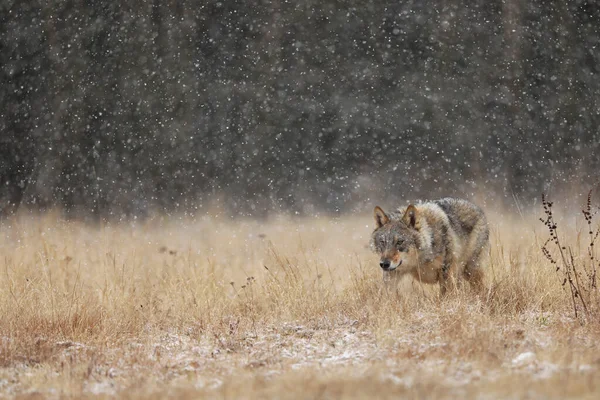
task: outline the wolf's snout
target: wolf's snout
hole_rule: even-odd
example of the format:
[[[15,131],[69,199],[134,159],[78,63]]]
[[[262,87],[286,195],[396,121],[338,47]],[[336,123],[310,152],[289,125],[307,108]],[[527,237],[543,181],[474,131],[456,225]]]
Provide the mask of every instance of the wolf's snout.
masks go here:
[[[389,260],[385,260],[380,262],[380,267],[385,270],[389,269],[389,268],[391,264]]]

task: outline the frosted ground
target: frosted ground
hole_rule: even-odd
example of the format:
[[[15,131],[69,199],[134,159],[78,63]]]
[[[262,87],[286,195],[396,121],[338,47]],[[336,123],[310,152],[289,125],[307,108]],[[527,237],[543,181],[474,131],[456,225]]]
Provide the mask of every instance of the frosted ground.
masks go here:
[[[545,226],[526,221],[526,231],[500,216],[492,215],[492,247],[488,293],[479,298],[465,290],[440,302],[436,287],[423,286],[406,279],[395,294],[382,291],[379,269],[365,243],[372,228],[370,216],[336,219],[275,218],[269,221],[229,221],[207,218],[185,223],[157,219],[141,223],[94,226],[50,216],[41,218],[19,217],[2,226],[4,238],[0,301],[1,356],[0,389],[4,396],[142,398],[172,396],[188,397],[289,398],[322,396],[328,398],[394,397],[402,394],[432,398],[596,398],[599,391],[598,322],[576,320],[555,272],[543,257],[539,245]]]

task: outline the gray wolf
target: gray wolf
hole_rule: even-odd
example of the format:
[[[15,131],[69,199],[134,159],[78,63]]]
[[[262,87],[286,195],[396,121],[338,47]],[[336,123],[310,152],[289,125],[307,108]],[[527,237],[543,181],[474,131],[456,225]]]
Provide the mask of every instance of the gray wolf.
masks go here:
[[[439,283],[442,295],[465,279],[475,291],[480,292],[483,288],[484,271],[482,264],[489,250],[489,229],[484,212],[476,205],[463,199],[444,198],[435,201],[412,204],[388,214],[378,206],[373,210],[376,226],[371,238],[371,249],[380,255],[380,267],[383,271],[385,281],[396,280],[405,275],[411,275],[422,283]]]

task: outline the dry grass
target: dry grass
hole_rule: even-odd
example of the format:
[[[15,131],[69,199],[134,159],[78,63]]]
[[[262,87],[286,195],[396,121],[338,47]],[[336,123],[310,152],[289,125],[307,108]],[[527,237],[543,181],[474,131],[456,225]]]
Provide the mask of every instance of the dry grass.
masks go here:
[[[574,317],[569,295],[541,251],[547,234],[537,217],[513,219],[491,214],[492,246],[486,295],[479,298],[464,290],[440,301],[437,287],[422,286],[406,279],[395,293],[382,290],[380,272],[374,257],[365,246],[373,226],[370,215],[343,219],[300,219],[278,218],[265,222],[218,219],[158,219],[146,223],[91,226],[50,215],[16,217],[0,226],[0,394],[5,396],[50,397],[198,398],[202,396],[222,398],[348,398],[409,396],[413,398],[597,398],[600,393],[600,320]],[[562,241],[568,241],[580,259],[585,259],[585,248],[577,239],[589,229],[586,220],[563,219]]]

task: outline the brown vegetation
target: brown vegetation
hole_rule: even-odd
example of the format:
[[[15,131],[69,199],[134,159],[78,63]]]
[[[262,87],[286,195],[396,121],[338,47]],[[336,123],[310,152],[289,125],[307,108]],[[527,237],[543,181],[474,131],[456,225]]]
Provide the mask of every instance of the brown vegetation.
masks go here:
[[[596,398],[600,393],[600,325],[597,314],[574,314],[571,293],[542,253],[546,232],[535,216],[514,220],[491,213],[492,247],[485,296],[478,297],[464,290],[439,301],[439,288],[404,280],[395,293],[382,290],[380,271],[375,258],[366,247],[372,228],[370,215],[339,219],[273,219],[267,222],[212,219],[157,219],[146,223],[91,226],[50,215],[20,215],[0,226],[0,394],[10,396],[76,397],[117,396],[128,398],[178,397],[263,398],[338,398],[387,397],[468,398],[483,397]],[[561,227],[561,242],[570,249],[568,261],[589,269],[596,258],[589,259],[587,217],[575,220],[572,216],[557,219]],[[558,259],[555,249],[547,247],[546,254]]]

